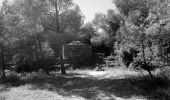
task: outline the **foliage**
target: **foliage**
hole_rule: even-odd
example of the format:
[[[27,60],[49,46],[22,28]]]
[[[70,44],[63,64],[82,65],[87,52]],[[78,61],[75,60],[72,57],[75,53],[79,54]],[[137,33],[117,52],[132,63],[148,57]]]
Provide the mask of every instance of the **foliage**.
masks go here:
[[[84,26],[80,29],[79,36],[78,36],[80,41],[82,41],[84,43],[88,44],[92,44],[91,39],[97,35],[96,32],[96,31],[93,26],[92,23],[85,23],[87,24],[83,25]]]
[[[123,50],[122,52],[121,59],[122,57],[122,62],[126,67],[130,67],[128,66],[133,62],[135,57],[137,57],[137,56],[139,52],[140,51],[133,49],[135,48],[131,48],[127,51],[128,50]]]
[[[15,68],[16,72],[20,73],[23,72],[31,72],[31,66],[32,60],[30,56],[29,55],[21,54],[16,54],[16,56],[15,54],[13,58],[13,62],[15,66],[14,70]]]
[[[26,54],[30,56],[34,59],[45,59],[45,57],[52,57],[60,54],[61,55],[59,51],[63,51],[58,49],[62,48],[60,46],[61,38],[63,43],[67,43],[73,40],[77,39],[77,35],[83,23],[83,17],[81,13],[80,9],[78,5],[74,4],[72,0],[14,0],[12,3],[8,0],[4,0],[2,4],[1,11],[1,19],[0,25],[2,32],[0,32],[0,38],[3,42],[3,45],[7,45],[5,46],[10,47],[15,51],[14,54],[21,53]]]
[[[30,55],[22,54],[16,54],[15,56],[14,54],[13,60],[14,68],[12,69],[18,73],[31,72],[39,72],[40,69],[51,71],[56,71],[57,68],[53,66],[60,64],[59,63],[58,60],[50,58],[42,59],[33,60],[32,57],[28,56]],[[42,62],[46,62],[45,63],[47,67],[47,68],[44,69],[44,63]]]
[[[18,74],[12,73],[11,74],[7,76],[5,80],[2,81],[5,83],[7,83],[10,84],[8,83],[12,84],[17,83],[18,84],[21,80],[19,76],[16,75]]]
[[[170,58],[170,40],[169,42],[170,38],[169,33],[165,33],[164,35],[160,36],[160,39],[158,43],[158,57],[160,57],[160,62],[161,60],[164,64],[164,66],[170,66],[170,62],[169,64],[170,60],[169,62]]]
[[[148,14],[150,7],[153,7],[151,6],[155,3],[153,1],[155,0],[139,0],[141,1],[137,0],[113,0],[116,5],[118,8],[120,12],[126,16],[128,16],[130,11],[140,10],[138,11],[142,12],[142,15],[149,16],[146,14]]]
[[[154,68],[159,68],[164,67],[163,63],[166,63],[165,58],[168,59],[167,54],[164,52],[168,53],[167,49],[165,48],[168,48],[167,39],[165,39],[166,42],[163,41],[162,37],[168,37],[167,33],[168,29],[167,27],[169,22],[168,21],[167,17],[169,14],[169,8],[166,3],[168,3],[166,1],[148,0],[140,0],[142,1],[134,0],[116,0],[118,1],[114,1],[119,10],[121,15],[123,16],[123,20],[122,21],[121,26],[116,34],[116,38],[115,47],[117,57],[116,58],[120,57],[119,53],[123,53],[123,55],[128,55],[128,53],[126,52],[120,52],[131,48],[135,48],[141,52],[135,57],[133,65],[136,66],[140,67],[146,70],[151,74],[150,70]],[[162,59],[164,59],[164,62],[162,62],[161,58]],[[131,61],[130,58],[126,58]],[[126,65],[128,64],[126,61]]]

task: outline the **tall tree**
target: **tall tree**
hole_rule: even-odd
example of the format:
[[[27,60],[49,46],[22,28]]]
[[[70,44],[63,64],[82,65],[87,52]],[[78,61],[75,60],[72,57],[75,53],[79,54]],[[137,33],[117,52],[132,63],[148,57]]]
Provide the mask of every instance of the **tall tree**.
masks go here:
[[[1,54],[0,55],[1,59],[0,64],[1,62],[2,72],[2,76],[5,77],[5,72],[4,72],[6,65],[6,59],[5,59],[7,55],[6,56],[7,52],[6,48],[9,47],[9,48],[12,47],[13,41],[14,43],[15,38],[12,38],[10,30],[12,29],[11,26],[15,24],[12,22],[16,22],[17,23],[18,21],[16,16],[12,16],[8,13],[6,13],[11,11],[10,5],[9,7],[9,2],[5,0],[2,3],[2,5],[0,11],[0,50]]]
[[[150,39],[151,34],[154,35],[155,32],[158,33],[159,33],[155,27],[154,31],[156,31],[150,34],[148,34],[148,30],[153,29],[153,27],[154,27],[158,25],[159,28],[160,21],[163,17],[161,16],[162,14],[165,19],[168,13],[167,10],[168,5],[164,2],[166,1],[148,0],[118,0],[116,1],[114,0],[116,5],[120,11],[121,14],[123,14],[126,20],[125,21],[124,28],[122,28],[120,37],[124,38],[120,42],[127,45],[127,44],[132,46],[132,45],[140,48],[142,55],[143,56],[141,56],[144,63],[143,66],[144,69],[148,71],[151,76],[152,76],[150,69],[148,65],[148,60],[146,59],[148,55],[146,52],[146,49],[151,47],[149,46],[148,48],[148,42]],[[162,7],[163,6],[165,7]]]
[[[47,3],[46,1],[36,0],[25,0],[19,1],[21,0],[16,0],[13,5],[14,5],[15,8],[19,9],[19,13],[17,14],[20,14],[23,19],[23,23],[22,23],[21,27],[25,27],[29,30],[25,30],[28,35],[33,35],[37,38],[35,38],[39,49],[43,65],[43,69],[45,70],[46,74],[49,74],[49,72],[45,62],[45,57],[42,46],[42,43],[40,39],[40,35],[42,35],[43,28],[41,24],[41,18],[43,15],[44,14],[48,11]],[[25,22],[28,25],[24,25]],[[18,5],[18,7],[15,6]]]
[[[56,23],[52,23],[52,27],[53,26],[57,29],[55,30],[56,34],[58,34],[59,38],[58,37],[59,41],[59,52],[61,68],[61,72],[62,74],[66,74],[64,63],[63,54],[64,56],[64,49],[63,51],[64,45],[64,39],[63,35],[66,31],[66,29],[73,29],[73,26],[70,25],[72,25],[76,26],[78,28],[80,27],[81,19],[81,14],[79,9],[77,5],[73,4],[73,1],[71,0],[49,0],[51,4],[51,6],[54,11],[55,12],[52,12],[55,19],[54,22]],[[67,19],[70,17],[72,19]],[[75,22],[78,22],[76,25]],[[79,21],[76,21],[77,20]]]
[[[44,58],[44,56],[42,48],[42,44],[40,40],[40,36],[42,36],[49,40],[54,48],[55,52],[58,53],[56,49],[55,51],[55,48],[59,46],[59,51],[61,66],[61,70],[62,74],[63,74],[67,73],[65,71],[63,59],[63,47],[64,43],[68,41],[70,39],[66,39],[69,35],[73,37],[74,35],[72,34],[76,34],[80,28],[82,24],[82,17],[80,9],[77,5],[73,4],[72,0],[25,0],[15,0],[13,4],[13,8],[16,8],[14,9],[19,11],[17,12],[16,12],[22,19],[21,18],[21,23],[17,25],[17,30],[21,30],[23,29],[27,35],[35,35],[35,36],[37,40],[39,49],[40,49],[42,58]],[[55,33],[55,34],[52,33],[56,32]]]
[[[93,26],[92,23],[87,23],[80,29],[79,33],[79,37],[80,41],[81,41],[87,44],[91,45],[92,43],[91,44],[91,39],[96,35],[96,31]]]
[[[114,24],[115,25],[111,20],[110,18],[109,20],[110,16],[108,17],[109,16],[101,13],[96,13],[95,17],[93,21],[93,25],[96,26],[94,27],[98,29],[96,30],[102,30],[105,34],[106,32],[106,36],[108,36],[107,45],[110,49],[111,53],[113,48],[115,35],[114,34],[116,33],[114,29],[113,31],[113,25],[115,28]]]

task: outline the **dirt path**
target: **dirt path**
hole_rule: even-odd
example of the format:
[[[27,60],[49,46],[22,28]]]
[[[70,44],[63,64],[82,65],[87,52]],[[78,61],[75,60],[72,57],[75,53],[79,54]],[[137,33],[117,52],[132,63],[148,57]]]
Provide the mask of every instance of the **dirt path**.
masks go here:
[[[104,71],[87,70],[81,71],[83,70],[77,70],[70,73],[78,73],[79,75],[79,77],[90,77],[100,79],[122,79],[131,77],[148,75],[148,73],[144,71],[140,71],[140,72],[133,71],[129,69],[125,68],[121,67],[123,68],[113,68],[107,69]]]
[[[39,78],[39,77],[32,80],[33,81],[26,82],[26,84],[22,84],[18,86],[13,86],[9,87],[6,91],[0,92],[0,100],[146,100],[144,97],[140,96],[135,96],[136,94],[136,90],[130,86],[130,85],[127,80],[123,80],[125,78],[138,75],[140,73],[130,71],[125,69],[118,69],[110,70],[112,69],[105,71],[94,71],[86,70],[84,71],[78,70],[71,72],[66,76],[62,76],[58,74],[54,76],[50,77]]]

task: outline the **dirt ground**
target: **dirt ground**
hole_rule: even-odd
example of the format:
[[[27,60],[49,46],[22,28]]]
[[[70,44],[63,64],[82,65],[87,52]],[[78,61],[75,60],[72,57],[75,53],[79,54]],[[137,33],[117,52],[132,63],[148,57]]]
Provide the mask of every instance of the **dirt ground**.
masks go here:
[[[63,76],[59,74],[61,73],[56,73],[50,76],[42,75],[31,75],[26,77],[22,77],[22,78],[12,83],[8,82],[5,84],[0,84],[0,100],[146,100],[150,99],[157,100],[168,100],[167,98],[169,98],[169,93],[165,93],[161,95],[167,97],[162,99],[159,99],[163,97],[157,97],[156,94],[155,90],[147,90],[148,84],[140,84],[144,82],[138,78],[144,76],[148,76],[146,72],[136,72],[129,70],[125,68],[115,68],[113,69],[108,69],[104,71],[86,70],[81,70],[69,71],[67,75]],[[170,90],[169,86],[168,88],[165,88]]]

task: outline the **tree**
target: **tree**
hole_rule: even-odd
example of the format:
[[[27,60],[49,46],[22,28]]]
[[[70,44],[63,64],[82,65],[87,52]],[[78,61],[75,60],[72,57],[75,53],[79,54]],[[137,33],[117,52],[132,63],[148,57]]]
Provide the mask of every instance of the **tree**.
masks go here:
[[[73,4],[72,0],[50,0],[51,6],[54,10],[55,11],[50,14],[54,16],[55,20],[52,20],[56,23],[53,23],[50,25],[54,27],[54,30],[59,37],[58,40],[59,38],[59,52],[61,68],[61,72],[62,74],[66,74],[65,68],[64,65],[64,61],[63,56],[64,54],[63,49],[64,45],[63,34],[65,33],[66,29],[76,29],[74,26],[74,28],[70,25],[73,25],[77,27],[78,28],[80,27],[81,21],[81,14],[78,6],[74,4]],[[69,18],[69,15],[71,19],[67,19]],[[78,22],[76,25],[75,22]],[[74,21],[77,20],[79,21]]]
[[[2,44],[0,44],[1,50],[1,61],[2,73],[2,77],[5,78],[5,67],[4,54],[4,48]]]
[[[37,19],[36,16],[39,18],[40,14],[41,16],[42,14],[42,10],[43,12],[45,11],[41,8],[41,12],[39,9],[35,9],[37,6],[36,7],[31,5],[33,1],[21,0],[17,0],[13,1],[13,3],[8,2],[8,0],[4,0],[3,4],[1,8],[1,11],[4,16],[3,19],[3,28],[4,26],[3,33],[3,47],[5,47],[5,49],[4,51],[6,51],[6,49],[12,49],[12,54],[11,52],[7,54],[5,53],[5,60],[7,63],[6,58],[9,57],[7,58],[11,60],[12,63],[12,56],[16,54],[23,54],[31,56],[33,58],[34,58],[33,55],[36,54],[35,51],[37,43],[34,40],[38,39],[37,40],[42,43],[40,40],[39,30],[41,27],[39,28],[40,25],[36,23],[41,22],[38,20],[39,21],[34,21]],[[38,5],[40,6],[41,5],[42,7],[42,3],[41,1]],[[37,11],[38,13],[38,15],[34,15]],[[28,6],[29,4],[29,8]],[[41,45],[40,43],[39,45]],[[36,51],[38,51],[37,49]],[[33,38],[30,38],[31,37]],[[35,37],[37,38],[34,38]]]
[[[142,58],[142,63],[140,63],[142,68],[148,71],[152,77],[150,65],[151,62],[148,57],[149,56],[146,51],[149,47],[150,49],[152,45],[153,47],[155,43],[151,43],[151,41],[154,42],[153,40],[155,39],[149,37],[155,37],[155,33],[159,33],[159,32],[155,27],[159,26],[160,22],[161,19],[164,18],[159,15],[163,15],[165,19],[168,13],[164,7],[168,8],[167,7],[167,3],[166,5],[165,2],[153,0],[140,0],[142,1],[136,0],[118,0],[120,1],[115,1],[115,2],[121,13],[121,14],[125,15],[125,23],[123,27],[121,27],[119,38],[122,38],[121,41],[120,41],[124,48],[125,47],[134,47],[139,49],[140,50],[142,55],[139,57]],[[148,29],[149,30],[150,30],[153,29],[153,31],[149,33]],[[151,48],[150,51],[152,52]],[[153,53],[152,56],[154,56]],[[163,8],[161,7],[164,6]]]
[[[7,34],[6,35],[5,21],[5,13],[3,13],[3,8],[5,8],[5,6],[3,6],[1,7],[0,16],[0,48],[1,56],[0,54],[1,59],[0,63],[1,65],[2,73],[2,77],[5,78],[6,77],[5,74],[5,59],[4,55],[5,49],[4,51],[5,47],[5,46],[7,42],[8,41],[6,36]],[[3,2],[4,4],[7,2]]]
[[[143,15],[147,16],[148,12],[149,12],[148,9],[154,5],[154,1],[153,3],[154,0],[113,0],[113,1],[117,7],[120,13],[124,15],[124,16],[128,16],[130,11],[133,11],[138,10],[143,13]]]
[[[92,23],[87,23],[80,29],[79,36],[79,40],[83,42],[83,43],[90,44],[91,46],[92,42],[91,44],[91,39],[96,35],[96,31],[93,26]]]
[[[17,27],[20,27],[25,28],[24,32],[28,34],[27,39],[28,37],[29,36],[32,36],[36,37],[32,39],[36,39],[35,45],[38,45],[38,48],[40,52],[41,58],[43,60],[42,64],[43,62],[43,69],[45,70],[46,74],[49,74],[49,70],[48,72],[47,67],[45,61],[45,56],[43,51],[41,39],[40,40],[42,34],[41,33],[43,32],[43,28],[41,24],[41,18],[48,10],[47,3],[46,1],[36,0],[25,0],[19,1],[21,0],[15,0],[13,4],[13,8],[14,8],[18,9],[19,13],[18,13],[22,18],[22,22],[20,26]],[[18,29],[16,30],[20,30],[22,29]],[[28,24],[23,24],[26,23]]]
[[[81,12],[78,6],[72,3],[72,0],[42,0],[17,0],[12,3],[11,7],[14,8],[13,13],[10,15],[15,15],[19,16],[19,23],[13,26],[13,30],[10,31],[16,32],[16,30],[19,34],[17,35],[21,35],[23,32],[26,39],[31,36],[36,37],[32,39],[36,39],[37,43],[35,41],[34,43],[39,46],[38,47],[40,51],[41,56],[44,60],[44,52],[42,46],[43,45],[42,38],[42,36],[45,40],[50,42],[52,48],[54,47],[55,54],[56,53],[58,53],[56,49],[55,48],[59,46],[59,50],[61,69],[62,74],[65,74],[65,71],[63,59],[63,44],[71,40],[66,37],[68,37],[72,36],[73,38],[80,28],[82,23],[82,17]],[[25,40],[28,40],[21,37],[19,39]],[[43,69],[46,69],[45,65]],[[55,34],[52,33],[56,32],[55,33]]]
[[[116,19],[115,21],[110,19],[112,15],[110,14],[112,14],[111,10],[109,10],[108,15],[103,14],[101,13],[97,13],[95,16],[94,21],[93,19],[93,24],[97,30],[103,30],[101,31],[107,35],[105,36],[108,36],[107,44],[106,45],[110,48],[109,52],[110,50],[110,54],[112,52],[115,39],[115,35],[116,31],[119,27],[118,23],[117,25],[116,23]]]
[[[1,54],[0,55],[1,59],[0,63],[2,68],[2,75],[5,79],[6,60],[7,49],[8,45],[10,47],[12,47],[12,43],[13,43],[15,39],[13,38],[11,38],[10,31],[9,29],[11,29],[10,26],[10,25],[14,25],[10,23],[13,22],[15,22],[16,21],[17,23],[17,17],[11,16],[7,13],[9,11],[10,7],[8,6],[8,2],[6,1],[4,1],[2,7],[1,5],[0,14],[0,50]]]
[[[107,14],[109,21],[108,23],[112,29],[112,35],[115,37],[117,31],[120,27],[122,19],[120,15],[119,17],[119,14],[116,14],[114,10],[109,10],[108,9]]]
[[[59,14],[60,10],[64,10],[70,6],[72,5],[71,0],[68,1],[64,0],[63,4],[62,1],[58,0],[52,0],[52,2],[54,5],[55,11],[56,25],[57,25],[56,28],[57,28],[56,32],[58,35],[59,33],[61,37],[60,38],[59,43],[60,41],[59,46],[59,53],[60,57],[61,71],[62,74],[66,74],[64,63],[63,60],[64,62],[63,57],[63,42],[60,29],[59,16]],[[64,4],[63,5],[63,6],[60,5]]]

